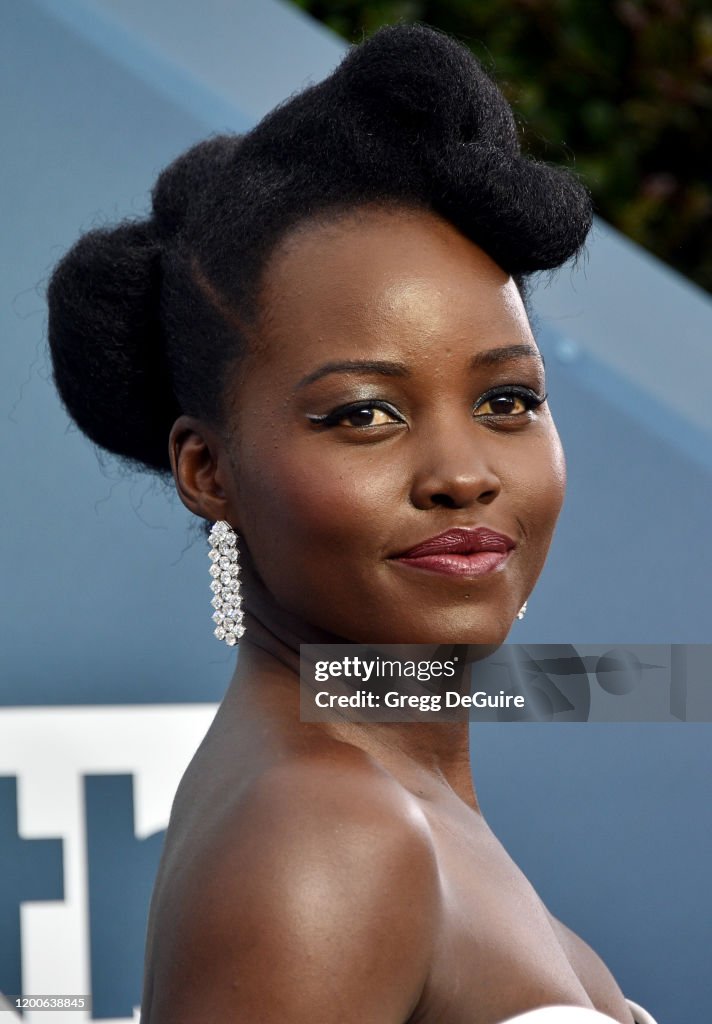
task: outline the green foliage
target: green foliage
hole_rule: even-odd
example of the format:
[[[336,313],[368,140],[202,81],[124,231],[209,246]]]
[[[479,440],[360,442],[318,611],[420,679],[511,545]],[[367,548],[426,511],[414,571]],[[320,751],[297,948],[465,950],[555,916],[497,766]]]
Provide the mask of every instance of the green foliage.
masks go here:
[[[463,40],[494,74],[517,112],[526,150],[542,160],[572,165],[591,189],[599,215],[707,290],[712,291],[712,7],[709,0],[386,0],[293,0],[297,5],[351,41],[359,41],[387,23],[419,21],[438,27]]]

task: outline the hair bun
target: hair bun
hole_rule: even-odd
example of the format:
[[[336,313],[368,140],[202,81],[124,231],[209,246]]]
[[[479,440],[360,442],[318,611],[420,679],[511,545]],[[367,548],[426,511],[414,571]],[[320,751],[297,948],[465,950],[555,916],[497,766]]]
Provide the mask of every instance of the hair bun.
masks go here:
[[[82,236],[57,265],[48,288],[49,320],[48,332],[55,382],[67,410],[79,426],[94,442],[115,453],[160,471],[170,469],[166,438],[178,411],[171,390],[163,355],[158,314],[160,287],[160,250],[151,221],[125,223],[112,229],[95,229]]]
[[[440,31],[421,25],[382,28],[363,44],[351,50],[333,77],[340,80],[346,102],[359,104],[379,124],[381,133],[387,123],[389,131],[407,130],[414,145],[435,141],[441,146],[476,142],[496,145],[498,149],[513,155],[520,151],[515,121],[510,107],[498,88],[469,49]]]
[[[509,273],[519,275],[558,267],[580,249],[592,224],[592,211],[588,190],[567,170],[547,165],[521,155],[515,120],[507,100],[468,48],[443,33],[421,25],[384,28],[349,54],[333,77],[344,76],[341,86],[346,104],[357,102],[370,112],[371,131],[390,134],[390,146],[409,141],[410,159],[419,164],[418,174],[426,201],[480,246]]]
[[[168,240],[180,234],[190,210],[194,208],[202,192],[214,185],[215,177],[222,169],[230,165],[239,149],[242,138],[240,134],[228,135],[224,134],[210,137],[190,147],[161,172],[152,190],[152,200],[153,218],[157,236],[162,240]]]
[[[473,155],[472,147],[464,145],[457,150],[446,150],[433,162],[434,208],[469,237],[473,238],[498,264],[515,276],[559,267],[580,249],[592,225],[592,211],[587,189],[565,169],[551,166],[519,155],[513,157],[497,148],[477,146],[477,153]],[[476,197],[476,202],[468,201],[468,197]]]
[[[245,176],[260,184],[253,190],[257,206],[263,209],[255,224],[271,225],[278,210],[284,226],[290,192],[300,196],[299,206],[290,211],[292,217],[332,205],[388,200],[424,205],[446,218],[483,249],[510,274],[522,275],[559,266],[581,249],[593,220],[589,192],[572,173],[522,156],[514,116],[506,98],[472,53],[461,43],[430,27],[399,25],[382,29],[350,51],[330,77],[279,106],[246,136],[241,152]]]

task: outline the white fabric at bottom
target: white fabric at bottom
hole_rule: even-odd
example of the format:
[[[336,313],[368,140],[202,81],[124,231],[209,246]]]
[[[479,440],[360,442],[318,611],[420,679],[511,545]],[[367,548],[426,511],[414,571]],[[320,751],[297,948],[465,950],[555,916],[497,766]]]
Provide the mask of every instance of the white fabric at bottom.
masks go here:
[[[633,1014],[636,1024],[656,1024],[654,1018],[642,1007],[630,1000],[627,1000],[629,1006]]]
[[[533,1010],[509,1019],[503,1024],[617,1024],[612,1017],[595,1010],[577,1007],[553,1006]],[[627,1000],[636,1024],[657,1024],[652,1016],[644,1009],[631,1001]]]

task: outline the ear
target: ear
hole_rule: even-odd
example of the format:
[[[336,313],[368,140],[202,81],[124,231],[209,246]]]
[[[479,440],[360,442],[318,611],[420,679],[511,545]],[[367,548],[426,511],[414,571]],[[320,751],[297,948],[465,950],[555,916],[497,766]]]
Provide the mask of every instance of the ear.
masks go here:
[[[210,521],[226,520],[239,531],[236,515],[234,488],[234,478],[231,464],[224,440],[202,421],[190,416],[181,415],[175,422],[171,430],[169,440],[169,456],[177,491],[182,502],[193,513]]]

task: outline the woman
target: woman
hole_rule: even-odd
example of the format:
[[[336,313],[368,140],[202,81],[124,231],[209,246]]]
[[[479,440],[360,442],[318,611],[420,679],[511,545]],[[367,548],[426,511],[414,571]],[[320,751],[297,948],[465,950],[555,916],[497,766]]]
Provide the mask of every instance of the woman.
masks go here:
[[[521,157],[511,110],[469,51],[425,27],[385,29],[351,52],[330,78],[281,105],[245,137],[217,137],[195,147],[164,171],[155,185],[150,219],[84,235],[59,265],[50,283],[50,338],[57,386],[70,413],[89,436],[108,450],[173,478],[183,503],[210,525],[213,602],[217,639],[241,644],[237,668],[224,700],[176,795],[151,908],[142,1011],[143,1024],[184,1021],[397,1022],[650,1022],[650,1016],[626,1002],[611,974],[590,948],[551,915],[482,819],[470,772],[467,723],[300,722],[299,647],[307,642],[502,644],[541,572],[563,498],[566,464],[546,402],[544,369],[525,310],[527,275],[564,264],[583,244],[592,219],[587,194],[570,175]]]

